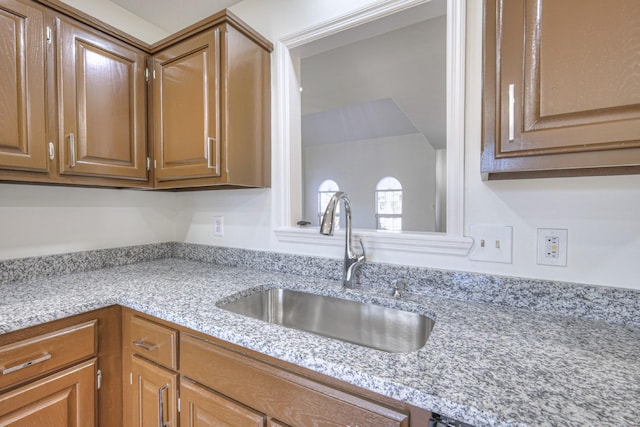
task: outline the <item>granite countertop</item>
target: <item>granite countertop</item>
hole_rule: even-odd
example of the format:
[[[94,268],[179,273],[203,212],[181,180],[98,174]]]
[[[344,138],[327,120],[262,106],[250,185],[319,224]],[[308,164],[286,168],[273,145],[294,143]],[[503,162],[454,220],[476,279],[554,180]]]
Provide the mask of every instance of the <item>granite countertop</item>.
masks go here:
[[[410,294],[398,300],[371,290],[343,290],[338,282],[288,274],[266,272],[174,259],[167,259],[48,278],[0,284],[0,334],[113,304],[120,304],[345,381],[410,404],[478,426],[578,426],[606,424],[625,426],[639,425],[640,410],[640,328],[481,303]],[[258,290],[273,287],[286,287],[417,311],[436,319],[435,327],[425,347],[415,353],[390,354],[250,319],[218,308],[218,304]]]

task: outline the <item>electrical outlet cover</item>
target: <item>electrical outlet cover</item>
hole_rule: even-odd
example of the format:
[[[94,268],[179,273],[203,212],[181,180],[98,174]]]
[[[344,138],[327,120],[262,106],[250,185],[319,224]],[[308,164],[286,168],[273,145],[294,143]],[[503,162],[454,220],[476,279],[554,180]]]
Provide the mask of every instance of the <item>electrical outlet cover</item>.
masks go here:
[[[502,263],[512,263],[512,226],[475,224],[470,226],[470,236],[475,240],[468,258],[473,261],[478,261]]]
[[[537,264],[540,265],[563,266],[567,266],[568,233],[568,229],[561,229],[539,228],[537,231]]]

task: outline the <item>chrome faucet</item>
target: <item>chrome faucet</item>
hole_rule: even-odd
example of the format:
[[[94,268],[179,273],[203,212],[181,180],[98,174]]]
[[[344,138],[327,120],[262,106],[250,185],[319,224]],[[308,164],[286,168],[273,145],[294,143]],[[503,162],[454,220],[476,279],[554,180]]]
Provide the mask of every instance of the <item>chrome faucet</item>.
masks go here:
[[[346,224],[346,233],[345,251],[343,271],[343,286],[346,288],[353,288],[355,274],[357,270],[366,260],[364,247],[360,239],[360,245],[363,253],[359,254],[354,250],[352,243],[351,206],[347,194],[343,192],[336,192],[331,198],[323,215],[320,229],[320,233],[324,235],[333,235],[334,225],[336,217],[336,211],[340,200],[344,201]]]

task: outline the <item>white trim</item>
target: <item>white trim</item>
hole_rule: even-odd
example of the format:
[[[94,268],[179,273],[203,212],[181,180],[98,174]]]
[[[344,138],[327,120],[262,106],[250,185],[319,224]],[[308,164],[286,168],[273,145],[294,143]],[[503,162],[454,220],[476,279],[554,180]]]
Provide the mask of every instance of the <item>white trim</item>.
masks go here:
[[[344,246],[343,240],[320,235],[317,229],[302,229],[293,226],[293,218],[299,218],[302,210],[302,189],[298,187],[301,181],[301,161],[299,153],[301,138],[299,124],[294,123],[291,118],[299,114],[299,93],[292,93],[291,88],[298,86],[296,67],[300,64],[295,63],[290,50],[319,39],[429,1],[425,0],[383,0],[341,17],[284,37],[275,45],[275,53],[278,94],[274,109],[277,125],[275,137],[282,149],[280,155],[282,179],[279,183],[281,194],[279,221],[274,231],[279,241],[284,242]],[[447,233],[388,233],[371,230],[360,230],[357,234],[370,248],[466,256],[472,245],[472,239],[464,236],[464,144],[465,46],[466,0],[447,0]]]
[[[465,236],[457,238],[447,234],[441,233],[402,232],[400,233],[358,229],[353,231],[353,241],[362,240],[367,251],[382,250],[392,250],[400,252],[414,252],[444,255],[467,256],[473,241]],[[278,227],[274,231],[279,241],[293,243],[312,245],[344,247],[345,243],[344,231],[336,233],[332,236],[320,235],[318,227],[299,228],[289,227]]]

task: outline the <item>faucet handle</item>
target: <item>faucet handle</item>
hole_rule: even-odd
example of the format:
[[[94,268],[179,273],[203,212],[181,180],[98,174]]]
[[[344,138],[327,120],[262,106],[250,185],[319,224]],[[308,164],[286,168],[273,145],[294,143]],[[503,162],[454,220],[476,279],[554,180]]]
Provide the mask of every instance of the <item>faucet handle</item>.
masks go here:
[[[361,248],[362,251],[360,255],[358,255],[358,262],[362,262],[362,263],[366,262],[366,258],[365,249],[363,243],[361,239],[359,239],[359,241]]]
[[[393,291],[392,296],[395,298],[401,298],[402,296],[402,292],[406,291],[407,287],[407,280],[403,278],[404,279],[396,279],[391,282],[391,287],[392,285]]]

